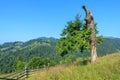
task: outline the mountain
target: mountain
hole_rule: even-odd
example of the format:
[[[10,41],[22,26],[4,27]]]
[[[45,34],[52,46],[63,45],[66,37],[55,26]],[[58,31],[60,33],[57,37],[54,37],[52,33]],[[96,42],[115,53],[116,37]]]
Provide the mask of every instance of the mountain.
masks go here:
[[[22,42],[18,41],[16,42],[11,42],[5,43],[1,45],[0,46],[0,73],[7,73],[13,71],[13,66],[15,63],[15,62],[19,56],[22,57],[23,61],[27,62],[32,58],[35,56],[39,56],[43,58],[49,58],[54,61],[57,63],[55,64],[59,64],[60,60],[64,59],[64,58],[68,56],[62,57],[58,55],[56,55],[56,49],[55,47],[58,40],[59,39],[54,38],[50,37],[52,38],[40,37],[42,38],[33,39],[26,42]],[[102,44],[98,45],[97,44],[97,48],[98,56],[101,56],[117,52],[120,52],[120,38],[104,38],[104,42]],[[91,54],[88,53],[84,54],[75,53],[76,56],[79,57],[83,55],[87,56]]]
[[[111,37],[107,38],[104,38],[103,43],[99,45],[97,45],[97,48],[98,56],[106,55],[111,53],[120,52],[120,38],[116,38]]]
[[[57,42],[57,39],[53,38],[50,38],[42,37],[40,38],[39,38],[27,41],[28,42],[13,42],[5,43],[1,45],[0,46],[0,74],[1,72],[4,73],[11,72],[13,68],[12,67],[15,63],[16,59],[20,56],[22,57],[23,61],[27,61],[25,62],[30,61],[28,60],[35,56],[46,57],[48,57],[53,60],[57,58],[56,54],[55,53],[55,46]]]

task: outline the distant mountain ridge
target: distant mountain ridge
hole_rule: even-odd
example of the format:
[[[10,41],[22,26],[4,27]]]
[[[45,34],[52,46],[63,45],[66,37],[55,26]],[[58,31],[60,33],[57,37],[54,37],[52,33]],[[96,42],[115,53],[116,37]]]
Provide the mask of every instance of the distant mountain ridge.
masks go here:
[[[30,59],[35,56],[45,57],[49,57],[50,59],[55,61],[58,65],[59,61],[63,58],[61,56],[57,55],[56,54],[56,49],[55,47],[58,40],[58,39],[52,37],[48,38],[46,37],[42,37],[40,38],[34,39],[24,42],[19,41],[13,42],[3,43],[5,44],[0,45],[0,73],[4,73],[11,72],[13,68],[13,64],[14,65],[16,60],[18,56],[21,56],[22,57],[24,61],[28,61]],[[106,55],[111,53],[120,52],[120,38],[104,38],[104,42],[102,44],[98,45],[97,46],[97,50],[98,56],[101,56]],[[78,57],[82,54],[77,53],[79,54],[76,53],[75,55],[80,55],[76,57]]]
[[[120,38],[116,38],[111,37],[107,38],[104,38],[104,39],[103,43],[97,46],[97,49],[98,55],[103,55],[116,52],[120,52]]]

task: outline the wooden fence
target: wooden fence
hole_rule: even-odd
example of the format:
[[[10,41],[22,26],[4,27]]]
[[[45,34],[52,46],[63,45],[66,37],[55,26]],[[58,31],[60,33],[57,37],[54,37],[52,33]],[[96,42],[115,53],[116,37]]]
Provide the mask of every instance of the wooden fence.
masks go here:
[[[25,66],[24,70],[20,72],[15,72],[7,75],[6,73],[6,75],[1,77],[0,80],[24,80],[24,79],[29,77],[29,75],[35,73],[33,72],[44,70],[42,69],[38,69],[40,68],[34,69],[30,69],[29,71],[28,66]],[[49,66],[45,67],[43,68],[47,70],[49,69]]]
[[[28,78],[28,73],[30,70],[29,71],[27,66],[25,66],[24,71],[19,72],[15,72],[1,77],[0,80],[25,80],[23,79]]]

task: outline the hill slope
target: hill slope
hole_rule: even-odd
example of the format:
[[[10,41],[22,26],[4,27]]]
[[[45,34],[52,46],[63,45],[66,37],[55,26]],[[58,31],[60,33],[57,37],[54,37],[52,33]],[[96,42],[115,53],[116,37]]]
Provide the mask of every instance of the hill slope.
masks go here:
[[[110,54],[111,53],[120,52],[120,38],[114,38],[110,37],[112,38],[104,38],[104,40],[102,44],[97,46],[97,51],[99,56],[102,55]]]
[[[20,55],[23,59],[23,61],[28,62],[31,58],[35,56],[39,56],[43,58],[45,57],[49,57],[52,60],[56,62],[56,64],[59,64],[59,61],[65,58],[63,56],[63,58],[58,55],[56,55],[56,51],[55,47],[58,40],[59,39],[51,38],[50,38],[43,37],[39,38],[27,41],[28,42],[18,42],[20,41],[14,42],[5,43],[1,45],[0,46],[0,73],[7,73],[13,71],[13,66],[15,63],[15,62]],[[119,52],[120,50],[120,39],[118,38],[104,38],[104,42],[100,45],[97,46],[97,48],[98,56],[102,56],[108,54],[116,52]],[[90,53],[84,54],[75,53],[76,57],[81,57],[79,56],[84,55],[85,57],[91,54],[88,54]]]
[[[15,63],[15,62],[19,56],[21,56],[23,61],[27,61],[25,62],[30,61],[28,60],[35,56],[46,57],[48,57],[53,60],[57,58],[57,56],[55,54],[55,46],[57,41],[58,40],[54,38],[50,38],[40,37],[42,38],[35,39],[25,42],[14,42],[4,43],[4,44],[0,46],[0,73],[4,73],[11,72],[13,70],[13,66]]]
[[[35,72],[35,73],[30,75],[28,79],[25,80],[120,80],[120,75],[119,77],[120,71],[120,53],[115,54],[109,55],[99,58],[99,60],[97,64],[90,64],[84,65],[78,64],[80,62],[75,63],[71,65],[61,65],[54,67],[49,68],[49,70],[44,70],[39,72]]]

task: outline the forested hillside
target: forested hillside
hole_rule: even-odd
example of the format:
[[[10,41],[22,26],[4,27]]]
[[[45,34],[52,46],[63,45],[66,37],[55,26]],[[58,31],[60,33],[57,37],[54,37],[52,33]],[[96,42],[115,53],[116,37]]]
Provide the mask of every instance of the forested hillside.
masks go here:
[[[0,73],[5,73],[13,71],[14,67],[15,64],[17,59],[19,58],[17,57],[21,57],[24,62],[28,62],[29,60],[35,56],[43,58],[49,58],[49,59],[54,61],[56,63],[54,64],[59,64],[62,59],[64,59],[64,57],[59,56],[61,55],[56,55],[56,49],[55,47],[58,40],[59,39],[51,38],[42,37],[40,38],[35,39],[25,42],[18,42],[20,41],[15,42],[11,42],[5,43],[1,45],[0,46]],[[100,56],[116,52],[120,52],[120,39],[118,38],[104,38],[104,40],[102,44],[97,46],[98,57],[99,56]],[[80,52],[76,53],[75,52],[75,57],[78,57],[82,55],[78,53]],[[86,53],[85,56],[89,54],[87,53]]]
[[[3,73],[10,72],[13,70],[13,65],[14,65],[16,61],[19,56],[22,57],[22,60],[28,62],[28,60],[34,57],[34,56],[47,57],[48,57],[53,60],[57,58],[56,54],[55,53],[55,47],[57,40],[58,39],[52,38],[47,38],[43,37],[41,38],[35,39],[25,42],[14,42],[4,43],[4,44],[0,46],[0,73],[3,72]]]
[[[115,38],[109,37],[111,38],[104,38],[104,40],[102,44],[97,46],[97,48],[98,56],[102,56],[105,55],[116,52],[120,52],[120,38]]]

